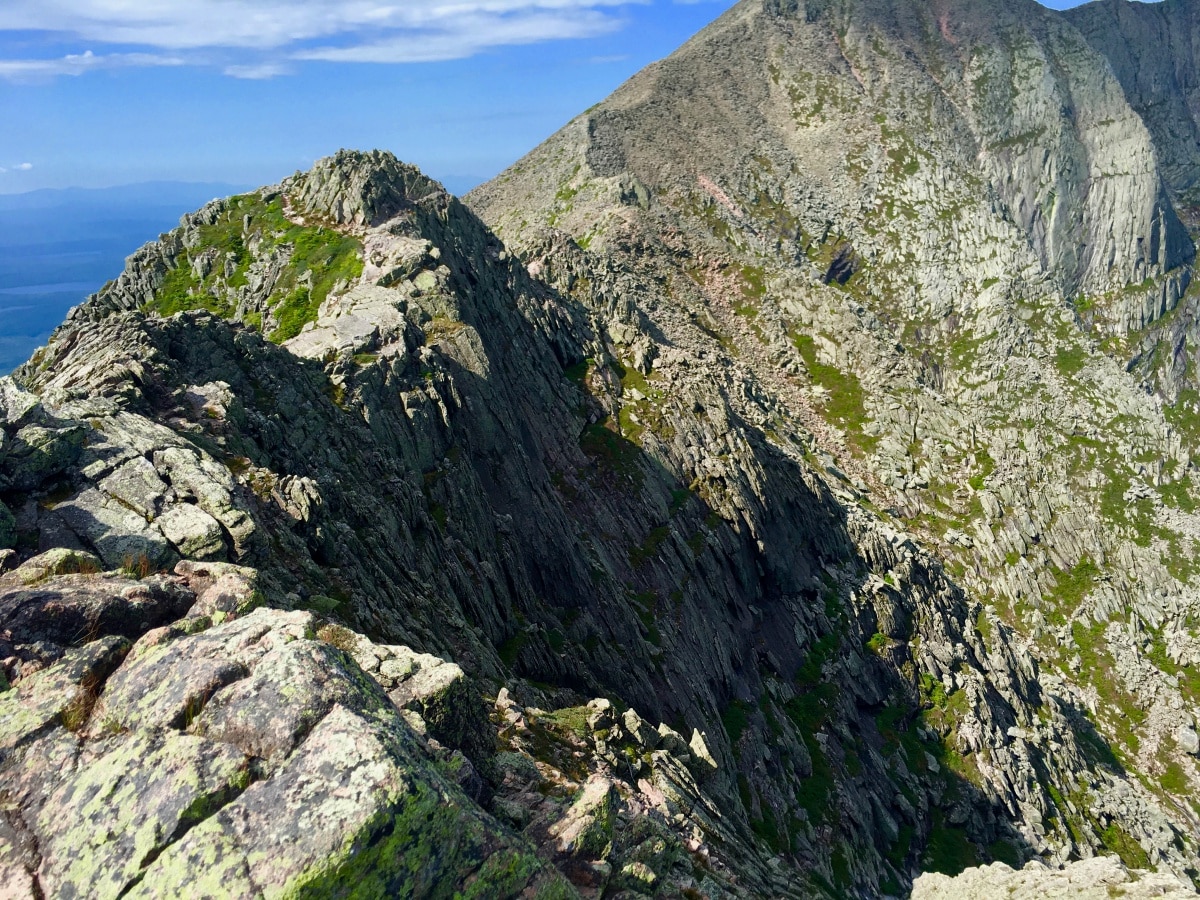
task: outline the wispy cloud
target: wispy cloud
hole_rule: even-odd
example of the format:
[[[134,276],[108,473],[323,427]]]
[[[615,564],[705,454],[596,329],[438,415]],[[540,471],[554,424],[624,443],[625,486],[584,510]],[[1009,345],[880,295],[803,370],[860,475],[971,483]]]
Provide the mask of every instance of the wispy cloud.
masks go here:
[[[99,68],[128,65],[207,64],[220,57],[224,73],[238,78],[267,78],[287,73],[289,60],[317,60],[334,62],[401,63],[463,58],[490,48],[596,36],[621,27],[620,8],[650,0],[349,0],[189,0],[185,2],[153,4],[131,0],[5,0],[0,6],[0,31],[38,32],[55,41],[98,45],[98,50],[52,59],[0,59],[0,79],[32,79],[81,74]],[[112,53],[99,52],[105,44],[115,49]]]
[[[609,32],[620,26],[618,20],[591,10],[573,10],[569,13],[557,12],[546,13],[540,12],[511,16],[480,12],[468,19],[454,22],[452,27],[428,27],[402,31],[384,37],[346,46],[323,46],[294,53],[297,59],[336,62],[381,63],[409,63],[466,58],[491,47],[525,45],[554,40],[590,37]]]
[[[223,70],[225,75],[235,78],[247,80],[266,80],[287,74],[292,70],[286,64],[269,62],[262,63],[239,65],[228,65]]]
[[[145,53],[118,53],[98,55],[89,50],[81,54],[69,54],[61,57],[41,59],[0,59],[0,77],[12,81],[41,81],[62,76],[77,76],[96,69],[124,67],[172,66],[185,64],[181,58]]]

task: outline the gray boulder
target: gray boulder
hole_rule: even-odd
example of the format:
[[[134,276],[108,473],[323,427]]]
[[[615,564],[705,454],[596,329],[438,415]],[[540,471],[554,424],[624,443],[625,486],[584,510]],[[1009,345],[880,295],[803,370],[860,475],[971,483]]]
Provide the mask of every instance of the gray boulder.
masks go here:
[[[312,614],[261,609],[207,630],[203,616],[147,632],[132,649],[125,638],[108,637],[72,650],[46,671],[21,679],[14,690],[0,694],[0,775],[22,811],[0,857],[0,882],[11,897],[34,896],[33,878],[48,897],[260,897],[264,886],[287,896],[418,896],[485,884],[488,897],[571,896],[572,892],[536,856],[463,795],[450,771],[428,749],[378,683],[365,674],[346,651],[318,637]],[[231,568],[214,573],[196,565],[179,575],[211,588],[241,576]],[[119,590],[120,580],[105,576],[90,580],[96,593]]]
[[[1171,875],[1127,870],[1117,857],[1098,857],[1071,863],[1063,869],[1053,869],[1034,861],[1018,872],[1003,863],[968,870],[953,878],[939,874],[924,874],[914,883],[913,900],[1047,900],[1106,900],[1115,896],[1132,899],[1154,897],[1181,898],[1197,896],[1196,892]]]

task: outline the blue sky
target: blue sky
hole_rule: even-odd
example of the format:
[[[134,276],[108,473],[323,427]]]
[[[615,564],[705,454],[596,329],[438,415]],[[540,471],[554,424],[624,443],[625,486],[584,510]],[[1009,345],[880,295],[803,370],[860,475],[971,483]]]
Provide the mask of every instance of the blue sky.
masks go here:
[[[0,0],[0,194],[46,187],[103,186],[152,180],[210,181],[249,185],[270,183],[341,147],[386,148],[458,188],[498,172],[648,63],[665,55],[734,3],[729,0],[229,0]]]

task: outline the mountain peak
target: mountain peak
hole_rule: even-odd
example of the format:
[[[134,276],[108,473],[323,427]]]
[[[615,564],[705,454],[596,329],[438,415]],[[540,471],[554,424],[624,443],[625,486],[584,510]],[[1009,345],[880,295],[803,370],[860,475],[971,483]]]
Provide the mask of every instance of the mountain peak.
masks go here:
[[[402,162],[389,152],[378,150],[364,152],[344,149],[335,154],[317,161],[309,172],[295,175],[281,186],[299,211],[342,225],[374,227],[392,218],[415,202],[445,190],[438,183],[427,177],[415,167]]]

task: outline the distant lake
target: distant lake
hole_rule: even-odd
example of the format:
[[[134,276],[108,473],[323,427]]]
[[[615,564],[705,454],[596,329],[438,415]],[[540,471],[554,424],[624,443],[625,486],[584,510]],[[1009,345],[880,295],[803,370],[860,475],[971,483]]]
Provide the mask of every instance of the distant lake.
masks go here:
[[[41,191],[15,195],[0,195],[0,375],[7,374],[28,359],[62,321],[68,311],[122,272],[125,259],[142,245],[177,227],[180,217],[216,197],[237,193],[245,188],[227,185],[162,183],[98,190]]]

